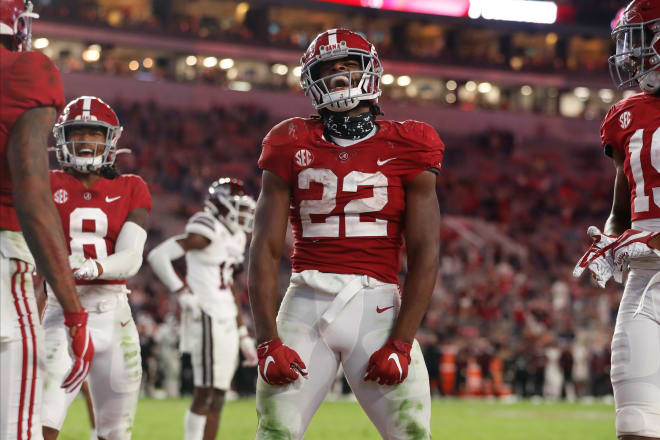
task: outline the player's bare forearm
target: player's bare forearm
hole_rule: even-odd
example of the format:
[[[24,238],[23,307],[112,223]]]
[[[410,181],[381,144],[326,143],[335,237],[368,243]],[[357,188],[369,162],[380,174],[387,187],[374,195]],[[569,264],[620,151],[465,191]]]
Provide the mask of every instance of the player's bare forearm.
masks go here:
[[[404,342],[411,343],[427,309],[432,295],[436,280],[439,263],[439,249],[440,215],[435,187],[436,175],[430,172],[423,172],[408,184],[406,191],[406,227],[405,238],[406,242],[408,271],[403,288],[401,308],[391,336]]]
[[[278,274],[286,232],[290,194],[290,190],[288,184],[273,173],[264,170],[262,178],[262,188],[256,207],[254,229],[249,252],[248,283],[248,290],[255,326],[256,339],[257,343],[262,343],[273,339],[277,337],[276,315]]]
[[[235,283],[232,283],[230,288],[234,298],[234,300],[237,310],[236,321],[238,329],[239,328],[243,325],[242,321],[241,312],[241,307],[239,297],[239,293]]]
[[[56,112],[53,107],[42,107],[28,110],[18,119],[11,132],[7,152],[12,178],[14,205],[23,234],[39,270],[45,277],[64,310],[68,312],[76,312],[82,309],[78,298],[72,273],[68,263],[68,253],[60,219],[52,198],[48,170],[47,139],[55,120]]]
[[[616,170],[616,175],[615,179],[613,200],[611,212],[605,224],[603,231],[606,234],[617,236],[621,234],[631,227],[630,198],[630,192],[624,169],[624,162],[625,158],[621,152],[615,150],[613,156],[614,165]]]

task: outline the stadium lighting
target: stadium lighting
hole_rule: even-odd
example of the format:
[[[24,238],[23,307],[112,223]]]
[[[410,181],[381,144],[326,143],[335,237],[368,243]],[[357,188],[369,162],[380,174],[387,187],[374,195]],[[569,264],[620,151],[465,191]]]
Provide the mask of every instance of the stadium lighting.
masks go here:
[[[229,70],[228,68],[226,75],[229,80],[233,80],[237,78],[239,73],[237,69],[235,68],[230,68]]]
[[[196,56],[192,55],[186,57],[185,61],[186,65],[191,66],[191,67],[196,65],[198,61]]]
[[[404,75],[397,77],[397,85],[404,87],[408,86],[411,82],[411,80],[410,76]]]
[[[43,49],[49,46],[49,40],[46,38],[38,38],[34,41],[33,46],[36,49]]]
[[[394,76],[390,74],[386,74],[382,76],[381,81],[384,85],[389,85],[393,83],[394,81]]]
[[[557,4],[550,1],[522,0],[471,0],[468,12],[469,17],[475,19],[481,17],[485,19],[522,22],[527,22],[545,24],[551,24],[556,22],[558,9]]]
[[[588,88],[584,87],[576,87],[573,92],[576,97],[582,101],[586,101],[589,97],[590,95],[590,91]]]
[[[215,57],[211,56],[209,57],[205,57],[203,61],[203,66],[207,68],[211,68],[215,67],[218,63],[218,59]]]
[[[274,64],[271,68],[272,73],[279,75],[286,75],[288,72],[288,68],[287,66],[283,64],[277,63],[278,64]]]
[[[292,74],[296,77],[300,77],[301,75],[301,70],[302,70],[300,66],[296,66],[292,71]]]
[[[149,69],[153,67],[153,59],[149,57],[145,58],[144,59],[142,63],[143,65],[146,69]]]
[[[250,83],[246,81],[234,81],[230,83],[229,83],[228,87],[232,90],[245,92],[250,91],[252,87]]]
[[[608,103],[612,102],[614,98],[614,92],[610,89],[600,89],[598,93],[600,98],[603,102]]]
[[[473,81],[468,81],[465,85],[465,89],[469,92],[473,92],[476,90],[477,86],[475,82]]]
[[[487,94],[488,93],[492,90],[492,86],[491,83],[487,82],[483,82],[478,85],[478,91],[483,94]]]
[[[100,59],[101,51],[101,46],[97,44],[92,44],[82,53],[82,57],[84,61],[89,62],[95,62],[99,60]]]
[[[223,58],[225,59],[220,60],[219,66],[221,69],[226,70],[232,68],[234,65],[234,60],[230,58]]]
[[[452,80],[448,80],[446,84],[446,88],[451,91],[452,91],[456,90],[457,86],[457,85],[456,81]]]
[[[532,87],[528,85],[523,85],[520,90],[522,95],[524,96],[528,96],[532,95],[533,91]]]
[[[452,104],[456,102],[456,95],[453,93],[448,93],[445,97],[445,99],[447,103]]]
[[[129,70],[133,71],[137,71],[139,69],[140,63],[136,60],[131,60],[129,63],[128,68],[129,66]]]

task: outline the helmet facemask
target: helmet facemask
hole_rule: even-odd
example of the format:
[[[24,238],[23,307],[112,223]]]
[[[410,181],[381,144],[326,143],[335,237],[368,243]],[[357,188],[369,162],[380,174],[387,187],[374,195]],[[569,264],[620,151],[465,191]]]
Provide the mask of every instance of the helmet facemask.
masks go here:
[[[632,23],[626,23],[625,20],[612,31],[612,36],[616,43],[616,53],[609,58],[610,75],[618,88],[632,87],[637,84],[647,93],[656,93],[660,88],[660,19],[651,20],[646,22]]]
[[[376,100],[380,95],[379,83],[383,70],[375,50],[372,45],[371,51],[360,49],[349,48],[345,41],[341,41],[337,47],[326,51],[322,45],[319,55],[304,65],[301,72],[301,85],[306,95],[311,96],[315,109],[319,110],[325,108],[335,112],[343,112],[353,109],[363,100]],[[359,70],[349,70],[319,77],[320,64],[348,57],[358,60],[361,66]]]
[[[97,173],[104,167],[111,167],[115,164],[116,157],[117,143],[122,132],[123,128],[120,126],[113,126],[102,121],[86,121],[75,120],[56,125],[53,130],[56,141],[56,156],[59,163],[62,168],[70,168],[82,173]],[[68,139],[70,131],[78,127],[101,128],[105,131],[105,140],[102,142],[98,141],[80,140],[76,141]],[[92,154],[90,157],[81,157],[77,151],[76,146],[85,145],[84,150],[90,149]]]

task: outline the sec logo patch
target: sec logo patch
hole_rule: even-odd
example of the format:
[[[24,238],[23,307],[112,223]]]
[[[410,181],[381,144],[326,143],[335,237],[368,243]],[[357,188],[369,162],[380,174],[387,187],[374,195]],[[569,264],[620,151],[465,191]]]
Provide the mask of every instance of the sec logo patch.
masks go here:
[[[305,167],[309,166],[312,162],[313,160],[313,156],[311,152],[309,150],[305,149],[299,149],[295,154],[295,163],[300,167]]]
[[[62,204],[66,203],[68,199],[68,195],[67,191],[63,189],[60,189],[53,193],[53,199],[55,203]]]
[[[621,129],[625,129],[629,127],[632,121],[632,116],[630,112],[626,111],[620,115],[619,120]]]

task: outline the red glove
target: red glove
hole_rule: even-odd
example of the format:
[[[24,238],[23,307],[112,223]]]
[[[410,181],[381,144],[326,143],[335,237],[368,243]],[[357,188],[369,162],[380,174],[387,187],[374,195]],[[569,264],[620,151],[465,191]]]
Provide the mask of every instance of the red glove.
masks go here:
[[[411,361],[410,353],[412,345],[390,337],[384,345],[370,357],[366,372],[364,379],[366,381],[373,380],[382,385],[392,385],[402,383],[406,378],[408,374],[408,367]]]
[[[305,365],[295,351],[282,343],[279,337],[270,341],[261,344],[257,347],[258,357],[258,366],[261,377],[270,385],[285,385],[290,383],[297,379],[300,373],[304,378],[308,374]]]
[[[64,323],[69,329],[68,335],[70,342],[69,353],[73,360],[73,364],[69,370],[61,386],[68,392],[72,392],[78,389],[89,373],[90,366],[94,355],[94,346],[89,332],[87,328],[87,324],[88,314],[84,309],[80,312],[64,312],[65,319]]]

